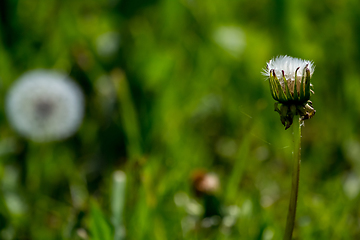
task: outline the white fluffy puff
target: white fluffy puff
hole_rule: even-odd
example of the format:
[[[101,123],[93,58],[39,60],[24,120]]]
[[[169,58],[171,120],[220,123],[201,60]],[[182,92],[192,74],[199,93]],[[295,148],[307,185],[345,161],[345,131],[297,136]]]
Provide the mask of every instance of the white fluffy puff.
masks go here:
[[[23,136],[37,142],[45,142],[65,139],[75,133],[82,122],[84,111],[84,97],[82,92],[78,85],[70,79],[67,75],[55,71],[45,70],[33,70],[24,74],[17,80],[8,93],[6,100],[6,112],[11,125]]]
[[[314,71],[315,67],[312,61],[295,58],[288,56],[284,55],[286,56],[278,56],[274,58],[267,63],[267,67],[263,69],[263,73],[262,74],[268,77],[270,77],[270,70],[274,70],[276,75],[280,81],[281,83],[282,79],[282,71],[284,71],[285,76],[287,80],[295,81],[295,72],[298,67],[299,69],[297,72],[297,81],[299,81],[300,82],[303,75],[304,67],[305,69],[306,65],[310,72],[310,77],[311,77]]]

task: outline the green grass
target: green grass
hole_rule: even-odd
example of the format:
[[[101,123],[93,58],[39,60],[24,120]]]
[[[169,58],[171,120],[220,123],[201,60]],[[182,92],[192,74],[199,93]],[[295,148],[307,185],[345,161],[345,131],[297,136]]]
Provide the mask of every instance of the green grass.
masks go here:
[[[94,1],[42,1],[9,0],[0,2],[0,239],[112,239],[121,226],[114,226],[115,221],[124,225],[127,239],[281,239],[284,231],[291,184],[291,130],[285,131],[274,109],[268,83],[260,73],[267,61],[277,55],[286,55],[315,61],[316,68],[312,80],[315,92],[311,99],[317,112],[314,118],[305,122],[302,135],[302,160],[297,217],[293,239],[359,239],[360,141],[359,115],[360,109],[359,81],[360,51],[360,4],[355,1],[219,1],[154,0],[150,1]],[[83,123],[75,135],[62,142],[39,144],[24,139],[11,128],[5,114],[5,94],[21,74],[35,68],[63,70],[79,83],[86,96],[86,111]],[[230,206],[233,214],[237,213],[233,225],[203,228],[201,210],[216,208],[206,203],[206,196],[196,196],[191,177],[198,170],[217,173],[221,188],[214,196],[222,211]],[[123,211],[115,210],[113,174],[120,170],[127,174]],[[119,42],[113,53],[107,53],[98,46],[99,36],[109,32],[118,33]],[[188,206],[175,204],[174,196],[188,196]],[[185,223],[194,223],[196,227],[184,233]]]

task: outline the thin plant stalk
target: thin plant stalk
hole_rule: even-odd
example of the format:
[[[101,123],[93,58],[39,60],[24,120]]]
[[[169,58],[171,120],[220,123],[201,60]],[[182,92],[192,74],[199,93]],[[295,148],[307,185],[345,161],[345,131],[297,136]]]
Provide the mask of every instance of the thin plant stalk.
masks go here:
[[[126,176],[124,172],[118,170],[114,172],[113,177],[112,202],[111,200],[112,218],[112,220],[115,231],[114,236],[114,240],[121,240],[125,238],[125,231],[123,223],[123,217],[125,198]]]
[[[298,197],[299,179],[300,170],[301,154],[301,121],[299,117],[295,115],[293,125],[293,140],[294,144],[293,157],[293,166],[292,181],[291,194],[287,219],[285,231],[284,240],[291,240],[295,222],[297,202]]]

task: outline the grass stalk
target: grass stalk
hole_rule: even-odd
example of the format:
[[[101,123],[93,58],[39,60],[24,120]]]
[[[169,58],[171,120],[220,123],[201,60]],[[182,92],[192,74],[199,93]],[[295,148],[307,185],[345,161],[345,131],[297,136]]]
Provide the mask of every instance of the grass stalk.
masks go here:
[[[294,145],[293,156],[293,166],[292,181],[291,194],[288,213],[285,231],[284,240],[291,240],[295,222],[297,202],[298,197],[299,179],[300,170],[301,154],[301,121],[298,116],[295,116],[293,126],[293,141]]]

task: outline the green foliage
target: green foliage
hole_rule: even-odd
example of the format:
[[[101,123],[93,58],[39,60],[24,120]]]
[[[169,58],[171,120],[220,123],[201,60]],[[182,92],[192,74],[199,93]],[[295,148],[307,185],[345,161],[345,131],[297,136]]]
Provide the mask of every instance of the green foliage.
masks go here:
[[[109,224],[106,220],[105,216],[104,215],[99,207],[95,202],[91,202],[90,213],[90,222],[89,224],[91,237],[90,238],[94,240],[112,240],[113,238],[113,234]]]
[[[291,130],[284,130],[274,109],[269,85],[260,73],[266,62],[278,54],[313,60],[316,66],[312,81],[315,93],[311,98],[317,114],[305,123],[302,135],[302,162],[295,239],[358,239],[360,235],[359,221],[360,159],[360,96],[357,92],[360,76],[360,4],[356,1],[304,1],[166,0],[137,1],[115,0],[43,1],[21,0],[2,0],[0,7],[0,239],[109,239],[125,229],[125,239],[280,239],[284,232],[291,182]],[[42,144],[30,142],[17,134],[10,126],[5,113],[6,93],[19,76],[29,70],[38,68],[61,70],[76,80],[86,94],[86,111],[84,120],[78,132],[66,141]],[[199,171],[217,173],[221,188],[209,198],[194,191],[194,174]],[[127,174],[123,211],[113,208],[113,173],[120,170]],[[218,217],[203,219],[209,208],[218,210]]]

